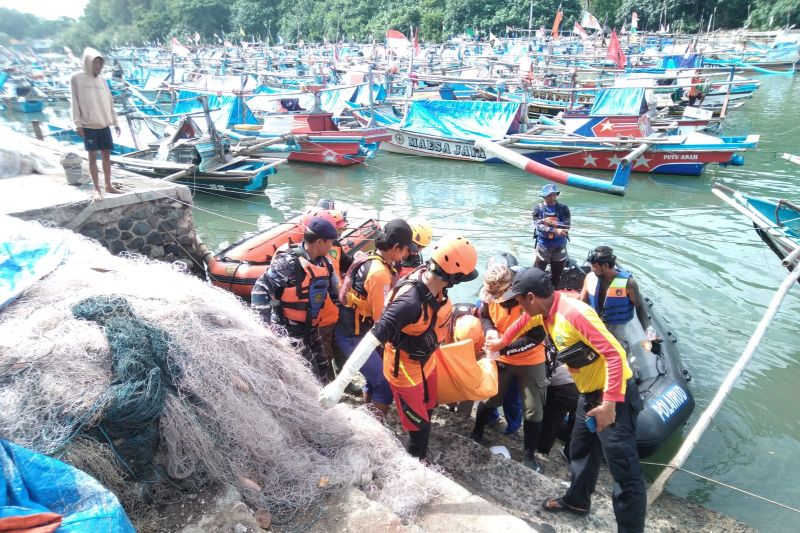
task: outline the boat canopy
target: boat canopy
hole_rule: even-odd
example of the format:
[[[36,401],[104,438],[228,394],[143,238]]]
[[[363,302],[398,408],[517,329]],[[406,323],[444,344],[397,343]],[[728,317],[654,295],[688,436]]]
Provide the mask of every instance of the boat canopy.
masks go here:
[[[595,99],[594,104],[590,112],[590,116],[594,117],[601,116],[639,116],[642,112],[642,106],[645,105],[645,88],[606,88],[599,91]]]
[[[306,92],[302,93],[295,89],[283,89],[261,86],[254,91],[255,95],[247,98],[247,106],[254,111],[266,114],[281,112],[280,100],[288,98],[297,98],[301,110],[311,110],[314,105],[314,93]],[[325,112],[332,113],[334,117],[340,117],[343,111],[348,108],[346,101],[355,102],[367,106],[369,102],[369,89],[368,84],[360,84],[355,86],[332,87],[320,90],[320,106]],[[373,101],[377,103],[382,102],[386,95],[386,91],[383,85],[373,83]]]
[[[235,95],[216,95],[218,94],[186,90],[180,90],[178,94],[174,114],[179,115],[191,113],[199,113],[203,111],[202,102],[197,98],[202,95],[207,96],[211,119],[218,130],[226,130],[234,124],[257,124],[258,122],[248,108],[242,104],[240,97]],[[205,126],[205,118],[201,115],[194,115],[194,120],[203,125],[203,129],[208,130]]]
[[[414,133],[469,140],[478,138],[501,139],[508,133],[516,133],[520,108],[520,103],[489,102],[481,101],[454,101],[433,100],[413,102],[402,124],[402,129]]]

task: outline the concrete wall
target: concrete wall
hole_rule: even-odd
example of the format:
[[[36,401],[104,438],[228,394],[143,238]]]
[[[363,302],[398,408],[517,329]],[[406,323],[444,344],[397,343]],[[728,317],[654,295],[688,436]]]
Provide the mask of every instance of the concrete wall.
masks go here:
[[[145,178],[129,178],[118,180],[126,192],[118,195],[107,194],[102,200],[79,200],[56,205],[49,205],[10,214],[18,218],[47,222],[70,229],[98,241],[115,255],[126,252],[144,255],[151,258],[169,262],[182,261],[189,268],[197,273],[203,272],[201,245],[195,231],[192,215],[192,197],[189,189],[184,186]]]

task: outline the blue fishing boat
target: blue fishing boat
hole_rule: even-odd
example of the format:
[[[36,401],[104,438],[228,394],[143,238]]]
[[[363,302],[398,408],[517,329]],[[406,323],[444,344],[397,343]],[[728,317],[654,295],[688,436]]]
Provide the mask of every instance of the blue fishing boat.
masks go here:
[[[720,183],[715,183],[712,190],[714,194],[751,220],[757,234],[768,246],[786,265],[791,270],[796,266],[799,260],[796,253],[791,261],[784,261],[794,252],[800,248],[800,205],[784,199],[774,201],[745,195]]]
[[[112,163],[119,167],[138,174],[156,178],[164,178],[184,184],[196,191],[219,195],[234,196],[243,196],[260,193],[268,187],[268,177],[277,173],[276,167],[287,160],[278,158],[252,158],[229,151],[229,146],[218,136],[213,128],[205,136],[191,118],[185,117],[173,135],[151,145],[146,149],[129,153],[123,156],[111,156]]]

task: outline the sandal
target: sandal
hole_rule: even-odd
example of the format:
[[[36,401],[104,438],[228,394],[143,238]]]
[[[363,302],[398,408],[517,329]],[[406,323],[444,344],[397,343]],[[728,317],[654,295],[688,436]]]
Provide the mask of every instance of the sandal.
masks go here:
[[[564,502],[563,498],[560,497],[556,498],[551,498],[544,501],[541,507],[546,511],[555,513],[564,512],[575,514],[580,516],[584,516],[588,515],[590,511],[573,507]]]

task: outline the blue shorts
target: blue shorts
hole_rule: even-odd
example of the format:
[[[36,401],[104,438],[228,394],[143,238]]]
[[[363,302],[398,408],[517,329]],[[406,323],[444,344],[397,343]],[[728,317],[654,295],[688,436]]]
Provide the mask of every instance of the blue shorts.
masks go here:
[[[99,129],[84,128],[84,146],[87,151],[98,151],[113,150],[113,140],[110,127]]]
[[[383,373],[383,360],[379,352],[375,350],[370,355],[368,359],[359,370],[366,380],[366,385],[363,389],[365,392],[372,395],[372,402],[377,404],[390,405],[392,404],[394,396],[390,386]],[[335,341],[337,345],[348,357],[362,339],[362,337],[343,336],[336,334]]]

